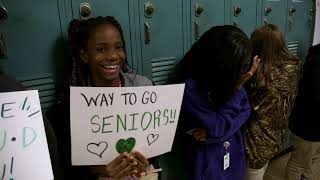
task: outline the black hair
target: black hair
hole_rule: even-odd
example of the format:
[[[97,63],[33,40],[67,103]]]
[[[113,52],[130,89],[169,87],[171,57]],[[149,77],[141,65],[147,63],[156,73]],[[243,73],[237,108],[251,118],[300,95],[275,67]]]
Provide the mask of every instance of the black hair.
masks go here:
[[[124,45],[125,43],[123,32],[121,27],[119,23],[114,17],[110,16],[103,17],[99,16],[100,17],[91,18],[87,20],[81,21],[81,23],[78,29],[76,36],[77,36],[76,39],[80,49],[87,49],[87,44],[89,39],[92,32],[94,32],[97,27],[104,24],[109,25],[113,25],[120,33],[121,39]]]
[[[72,20],[69,24],[69,42],[71,46],[71,53],[72,59],[71,70],[70,85],[81,85],[83,86],[88,85],[89,70],[88,65],[81,60],[80,55],[81,50],[86,50],[88,41],[92,33],[98,26],[103,25],[111,25],[115,27],[120,33],[121,39],[124,45],[124,51],[126,55],[125,41],[122,29],[120,24],[114,17],[110,16],[103,17],[99,16],[94,18],[90,18],[82,21],[77,19]],[[123,72],[127,72],[132,70],[127,63],[127,58],[124,65],[122,69]]]
[[[241,70],[246,59],[251,57],[250,56],[252,48],[249,39],[243,31],[236,27],[228,25],[218,26],[213,27],[204,33],[197,42],[196,41],[180,62],[180,66],[181,78],[184,80],[191,78],[196,80],[205,92],[209,94],[213,107],[217,108],[227,102],[231,97],[235,91],[241,74]]]

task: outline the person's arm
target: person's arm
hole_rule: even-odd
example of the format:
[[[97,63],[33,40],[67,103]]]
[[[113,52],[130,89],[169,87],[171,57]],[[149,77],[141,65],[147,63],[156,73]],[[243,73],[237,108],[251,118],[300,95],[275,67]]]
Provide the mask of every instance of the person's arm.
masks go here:
[[[245,90],[242,88],[233,95],[233,96],[226,104],[214,111],[208,102],[204,101],[193,101],[194,97],[189,93],[193,93],[193,92],[186,90],[183,102],[183,110],[186,112],[190,112],[189,114],[190,118],[187,118],[194,121],[195,127],[205,130],[206,134],[206,139],[203,143],[213,143],[225,141],[229,137],[239,130],[242,125],[248,118],[250,114],[250,107]]]
[[[54,175],[54,179],[59,180],[63,179],[63,171],[61,166],[60,166],[58,149],[57,140],[54,130],[51,124],[45,115],[43,115],[44,129],[45,127],[46,136],[48,144],[48,146],[51,162]]]

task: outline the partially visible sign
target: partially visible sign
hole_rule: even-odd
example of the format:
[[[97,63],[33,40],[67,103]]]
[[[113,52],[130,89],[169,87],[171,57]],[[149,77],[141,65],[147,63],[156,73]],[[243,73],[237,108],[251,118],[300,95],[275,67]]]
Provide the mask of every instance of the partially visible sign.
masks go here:
[[[313,45],[316,45],[320,43],[320,0],[316,0],[316,7],[315,22],[315,28],[314,32]]]
[[[53,174],[50,159],[42,115],[39,98],[38,91],[21,91],[17,92],[0,93],[0,180],[53,180]]]

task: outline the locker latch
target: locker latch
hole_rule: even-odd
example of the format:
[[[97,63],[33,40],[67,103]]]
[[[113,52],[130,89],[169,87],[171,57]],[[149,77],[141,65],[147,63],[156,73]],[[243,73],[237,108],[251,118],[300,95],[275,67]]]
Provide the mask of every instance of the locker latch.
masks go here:
[[[81,3],[80,6],[80,19],[81,19],[85,20],[89,18],[91,14],[91,7],[89,3]]]
[[[296,9],[292,7],[289,9],[289,16],[292,16],[296,11]]]
[[[202,5],[198,3],[196,3],[195,8],[195,15],[196,17],[200,17],[203,13],[204,12],[204,8],[203,5]]]
[[[264,8],[264,15],[267,16],[271,13],[272,9],[268,6]]]
[[[237,5],[235,5],[234,8],[234,15],[235,17],[239,16],[242,10],[239,4]]]

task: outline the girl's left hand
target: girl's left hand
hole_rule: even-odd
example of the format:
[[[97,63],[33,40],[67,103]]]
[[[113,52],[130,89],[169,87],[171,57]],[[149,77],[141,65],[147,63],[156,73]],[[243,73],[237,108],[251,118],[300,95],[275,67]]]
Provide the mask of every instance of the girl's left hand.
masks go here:
[[[139,152],[135,150],[131,152],[130,155],[132,155],[134,158],[137,163],[138,161],[137,168],[140,173],[141,172],[146,171],[149,165],[149,163],[147,159]]]
[[[237,89],[241,89],[241,88],[245,83],[245,82],[251,78],[256,71],[258,67],[258,65],[260,61],[260,60],[257,55],[256,55],[253,60],[253,64],[250,70],[246,73],[241,75],[240,78],[237,88]]]

